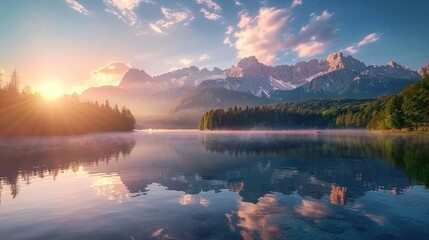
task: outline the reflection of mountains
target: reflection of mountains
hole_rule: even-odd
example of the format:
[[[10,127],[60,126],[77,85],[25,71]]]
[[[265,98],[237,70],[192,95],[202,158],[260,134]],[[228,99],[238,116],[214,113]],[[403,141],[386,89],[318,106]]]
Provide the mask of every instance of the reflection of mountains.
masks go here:
[[[427,173],[428,165],[424,157],[429,153],[423,146],[429,140],[419,138],[386,136],[338,135],[324,135],[287,136],[277,135],[261,136],[225,135],[209,134],[203,136],[203,143],[208,152],[197,149],[193,140],[171,141],[168,145],[177,156],[166,159],[153,158],[118,172],[123,182],[131,192],[145,191],[147,185],[154,182],[159,183],[171,190],[177,190],[193,194],[203,191],[227,189],[238,192],[245,202],[257,202],[258,198],[270,192],[280,192],[284,194],[298,193],[303,196],[310,196],[315,198],[328,197],[333,203],[344,204],[346,200],[358,197],[371,190],[387,190],[396,195],[412,184],[403,171],[411,178],[425,182],[423,170]],[[391,161],[393,165],[383,159]]]
[[[53,137],[17,138],[3,139],[0,143],[0,180],[4,183],[11,186],[11,191],[14,198],[20,190],[17,184],[19,176],[29,183],[31,177],[34,176],[44,177],[46,175],[51,175],[55,178],[60,172],[70,169],[74,171],[78,170],[79,165],[96,165],[100,162],[109,162],[112,158],[117,160],[121,156],[126,156],[130,154],[134,147],[135,143],[134,139],[128,134],[99,134],[70,137]]]
[[[214,136],[210,136],[203,139],[204,146],[209,151],[232,155],[259,155],[266,159],[270,159],[269,163],[272,170],[270,182],[273,188],[269,191],[291,192],[295,190],[302,195],[308,196],[319,197],[324,193],[331,193],[331,198],[335,195],[342,195],[345,190],[350,197],[358,196],[369,190],[383,189],[390,190],[395,194],[409,185],[409,179],[417,180],[429,187],[429,149],[426,147],[429,139],[425,136],[375,135],[315,135],[278,135],[267,138],[250,135],[246,137],[230,135],[228,140]],[[403,172],[409,177],[404,177]],[[389,164],[385,161],[379,160],[388,160]]]
[[[18,194],[17,179],[21,177],[28,181],[31,176],[56,175],[63,170],[74,169],[83,164],[90,174],[105,173],[114,173],[131,193],[144,192],[149,184],[158,183],[172,190],[184,191],[189,194],[194,194],[204,191],[227,189],[239,193],[245,202],[256,202],[261,197],[271,192],[279,192],[285,194],[296,193],[318,199],[324,197],[336,204],[343,204],[372,190],[388,190],[395,194],[412,185],[415,179],[429,186],[429,159],[428,138],[423,136],[349,135],[330,135],[318,134],[296,135],[282,135],[276,134],[262,135],[193,133],[189,134],[176,133],[156,134],[137,133],[133,134],[92,135],[87,137],[39,138],[32,140],[9,140],[0,142],[0,179],[12,188],[13,195]],[[126,161],[119,161],[114,164],[97,164],[101,161],[107,162],[120,156],[130,154]]]

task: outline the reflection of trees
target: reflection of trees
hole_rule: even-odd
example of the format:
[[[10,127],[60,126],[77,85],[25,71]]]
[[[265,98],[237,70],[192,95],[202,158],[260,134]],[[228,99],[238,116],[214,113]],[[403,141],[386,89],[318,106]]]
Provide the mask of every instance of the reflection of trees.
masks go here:
[[[223,159],[239,161],[246,158],[246,163],[236,167],[234,171],[238,171],[243,187],[239,192],[245,202],[256,202],[258,198],[269,192],[279,192],[285,194],[291,194],[295,192],[302,196],[308,196],[318,199],[326,195],[335,204],[345,204],[347,199],[351,200],[361,196],[367,191],[376,190],[385,190],[395,194],[400,194],[406,188],[413,184],[412,180],[418,180],[428,187],[429,165],[429,148],[425,147],[429,142],[429,138],[425,136],[369,134],[348,134],[337,135],[331,134],[284,135],[278,134],[259,135],[245,134],[208,134],[203,136],[201,140],[207,151],[221,154]],[[228,183],[237,179],[226,179]]]
[[[69,169],[75,172],[78,170],[80,165],[97,165],[101,162],[109,163],[113,159],[117,161],[120,157],[124,157],[130,154],[135,145],[134,139],[126,135],[94,135],[71,137],[44,138],[6,139],[1,142],[0,147],[0,184],[10,185],[11,193],[14,198],[19,194],[19,189],[18,180],[20,178],[29,184],[31,178],[35,176],[42,178],[48,175],[55,179],[58,174]]]
[[[219,137],[212,135],[206,135],[203,139],[203,143],[207,150],[212,152],[225,153],[233,155],[245,154],[262,155],[276,155],[305,160],[326,159],[383,159],[388,161],[399,167],[410,179],[419,181],[429,188],[429,148],[427,147],[429,140],[428,136],[408,135],[374,135],[309,135],[305,136],[293,135],[275,135],[270,137],[250,136],[246,137],[240,136],[228,135],[225,141],[225,136]],[[359,179],[359,173],[355,176]],[[314,169],[320,171],[323,169]],[[380,172],[377,174],[384,174]]]

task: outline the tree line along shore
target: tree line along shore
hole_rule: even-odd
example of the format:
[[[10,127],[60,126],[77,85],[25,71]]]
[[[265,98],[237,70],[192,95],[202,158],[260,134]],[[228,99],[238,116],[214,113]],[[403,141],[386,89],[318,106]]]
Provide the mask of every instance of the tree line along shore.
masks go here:
[[[97,102],[82,102],[75,96],[65,96],[49,102],[43,99],[40,94],[34,93],[27,87],[20,90],[18,84],[19,78],[15,71],[12,75],[10,81],[3,86],[0,83],[0,136],[35,136],[58,135],[70,135],[96,132],[119,131],[132,131],[135,127],[136,122],[134,116],[128,108],[124,107],[120,108],[116,105],[112,107],[107,100],[101,104]]]
[[[406,87],[397,94],[373,99],[360,100],[354,99],[312,100],[293,102],[280,103],[262,106],[241,108],[242,107],[231,107],[227,109],[214,109],[207,112],[203,115],[199,122],[198,129],[203,130],[230,129],[252,129],[256,128],[285,129],[314,128],[365,128],[375,130],[382,130],[399,131],[403,130],[412,131],[429,131],[429,76],[425,76],[424,78]]]

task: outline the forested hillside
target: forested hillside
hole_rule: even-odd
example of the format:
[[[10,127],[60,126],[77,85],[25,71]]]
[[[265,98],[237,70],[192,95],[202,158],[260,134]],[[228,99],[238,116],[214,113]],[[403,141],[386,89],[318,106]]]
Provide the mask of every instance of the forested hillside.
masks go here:
[[[27,87],[20,91],[18,85],[18,77],[15,72],[11,77],[11,81],[3,87],[0,86],[0,136],[31,136],[54,135],[62,135],[79,134],[93,132],[116,131],[130,131],[134,129],[135,121],[133,114],[126,107],[118,108],[117,106],[111,107],[107,101],[103,104],[87,102],[81,102],[75,97],[64,97],[51,101],[44,100],[40,95],[32,93]]]
[[[222,129],[274,128],[278,129],[301,128],[350,128],[389,129],[415,129],[426,126],[429,122],[429,77],[427,76],[421,80],[403,89],[399,94],[367,100],[354,100],[350,99],[332,100],[311,100],[292,103],[282,103],[249,108],[250,107],[242,108],[232,107],[226,110],[222,109],[211,110],[205,113],[199,123],[199,129],[203,130]]]

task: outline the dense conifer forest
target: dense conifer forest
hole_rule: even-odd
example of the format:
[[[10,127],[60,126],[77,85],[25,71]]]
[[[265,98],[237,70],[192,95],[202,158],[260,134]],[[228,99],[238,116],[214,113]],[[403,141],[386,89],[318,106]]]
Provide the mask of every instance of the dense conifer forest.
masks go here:
[[[111,107],[108,101],[102,104],[89,102],[82,102],[75,96],[65,96],[52,101],[46,101],[38,94],[32,93],[30,89],[27,87],[20,91],[18,84],[18,77],[15,71],[11,77],[10,81],[4,86],[0,85],[0,136],[30,136],[63,135],[80,134],[94,132],[119,131],[130,131],[134,129],[136,121],[133,115],[129,109],[125,107],[119,108],[117,106]]]
[[[383,130],[394,129],[409,129],[413,130],[421,128],[426,129],[429,123],[429,75],[421,80],[404,88],[401,92],[395,95],[380,97],[376,99],[360,100],[347,99],[329,100],[310,100],[306,101],[281,103],[256,107],[246,108],[233,107],[226,109],[217,109],[206,112],[200,120],[198,126],[200,130],[231,129],[267,128],[280,129],[317,128],[363,128]]]

